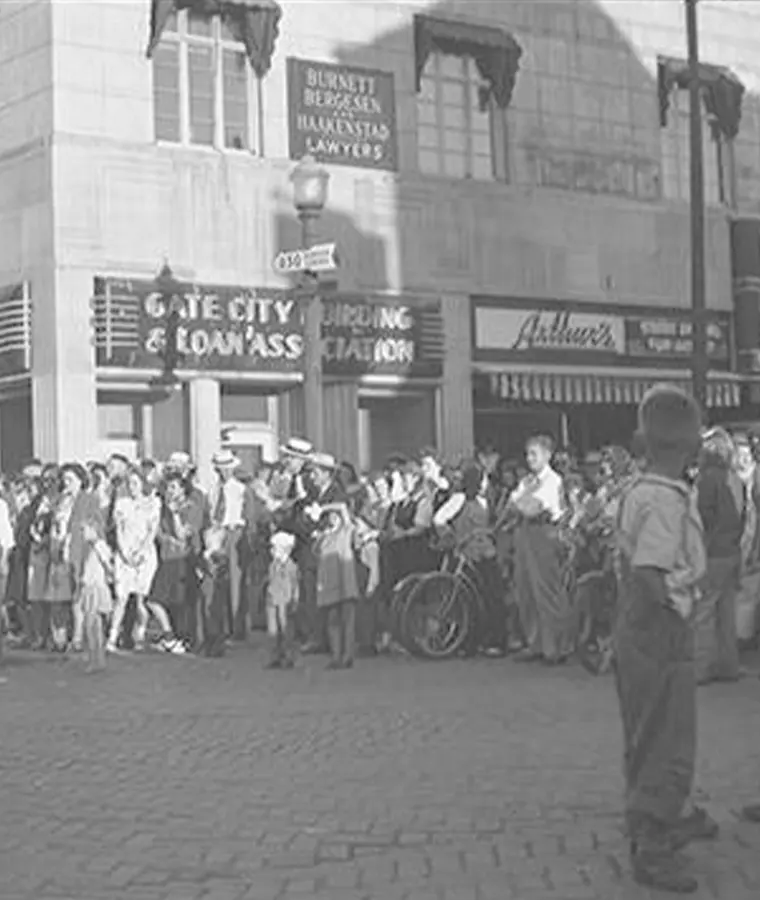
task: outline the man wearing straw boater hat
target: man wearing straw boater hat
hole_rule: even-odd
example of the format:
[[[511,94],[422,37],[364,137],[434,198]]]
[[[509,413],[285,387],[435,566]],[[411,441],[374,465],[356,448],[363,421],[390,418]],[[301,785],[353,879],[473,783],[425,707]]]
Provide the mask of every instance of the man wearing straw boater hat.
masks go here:
[[[239,556],[239,547],[244,525],[243,514],[245,487],[234,475],[241,462],[229,449],[222,449],[212,456],[212,465],[217,477],[209,496],[210,526],[206,534],[206,554],[208,561],[212,564],[213,576],[211,583],[204,591],[205,651],[211,655],[221,655],[225,635],[244,639],[246,610],[241,609],[241,568]]]

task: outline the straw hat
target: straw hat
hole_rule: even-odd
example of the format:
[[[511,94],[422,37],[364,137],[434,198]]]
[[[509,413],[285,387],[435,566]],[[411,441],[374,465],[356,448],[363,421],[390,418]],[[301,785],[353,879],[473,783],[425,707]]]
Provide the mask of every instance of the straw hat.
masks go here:
[[[287,455],[303,459],[307,459],[312,455],[314,450],[313,446],[309,441],[299,438],[290,438],[285,444],[281,446],[280,451],[283,455]]]
[[[313,453],[309,459],[310,464],[314,467],[331,470],[337,469],[337,464],[335,458],[331,454],[319,452],[321,453]]]
[[[213,467],[219,469],[234,469],[241,465],[239,458],[227,449],[223,449],[213,454],[211,462]]]

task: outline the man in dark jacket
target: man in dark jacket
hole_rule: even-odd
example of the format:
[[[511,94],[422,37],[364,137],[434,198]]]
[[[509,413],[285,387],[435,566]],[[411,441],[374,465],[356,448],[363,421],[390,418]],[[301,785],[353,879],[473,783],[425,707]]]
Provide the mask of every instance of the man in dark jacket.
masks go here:
[[[698,483],[698,505],[704,528],[704,538],[707,555],[707,570],[701,596],[696,606],[695,617],[696,649],[695,657],[697,681],[702,685],[716,680],[733,680],[739,677],[739,660],[736,630],[735,599],[739,584],[741,561],[741,541],[745,523],[745,489],[733,466],[734,444],[727,432],[719,428],[714,428],[704,436]]]

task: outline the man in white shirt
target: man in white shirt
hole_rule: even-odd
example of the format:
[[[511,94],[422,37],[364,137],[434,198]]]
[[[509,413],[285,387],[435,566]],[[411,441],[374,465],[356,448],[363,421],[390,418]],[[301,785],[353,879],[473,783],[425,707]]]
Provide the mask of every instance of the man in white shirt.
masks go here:
[[[564,512],[563,484],[561,476],[551,468],[551,445],[538,439],[528,444],[526,451],[526,460],[532,473],[523,479],[512,494],[511,501],[520,512],[529,517],[533,517],[547,512],[553,522],[557,522]]]
[[[555,526],[562,516],[564,509],[564,495],[562,477],[550,467],[554,443],[547,436],[538,436],[529,440],[526,446],[526,461],[531,473],[522,480],[510,498],[510,505],[521,515],[522,523],[515,535],[515,586],[525,644],[521,658],[528,660],[539,659],[554,664],[564,661],[571,651],[574,637],[572,611],[563,576],[561,546]]]
[[[226,613],[226,629],[229,635],[245,640],[245,626],[247,610],[241,608],[242,593],[241,589],[242,573],[239,555],[239,547],[244,525],[243,511],[244,507],[245,485],[234,475],[241,462],[230,450],[223,450],[213,455],[212,464],[217,477],[209,498],[211,523],[207,538],[207,552],[223,557],[227,565],[219,568],[218,577],[229,578],[229,598]]]

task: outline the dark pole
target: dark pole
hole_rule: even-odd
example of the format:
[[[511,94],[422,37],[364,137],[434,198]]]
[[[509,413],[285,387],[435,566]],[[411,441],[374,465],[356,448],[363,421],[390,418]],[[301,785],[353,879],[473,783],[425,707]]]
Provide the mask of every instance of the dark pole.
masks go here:
[[[690,211],[691,233],[691,296],[694,338],[693,342],[692,377],[694,395],[704,414],[707,406],[707,380],[709,364],[707,353],[705,262],[705,221],[702,100],[700,77],[697,12],[697,0],[685,0],[689,75],[690,147]]]
[[[305,322],[304,377],[305,425],[307,438],[319,451],[324,448],[324,421],[323,417],[321,331],[322,306],[315,277],[306,272],[303,279],[304,290],[307,300]],[[304,249],[309,249],[317,243],[316,225],[320,214],[315,210],[302,210],[298,211],[302,229],[302,245]]]

